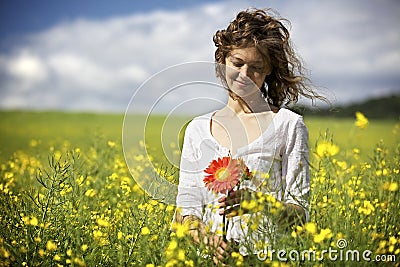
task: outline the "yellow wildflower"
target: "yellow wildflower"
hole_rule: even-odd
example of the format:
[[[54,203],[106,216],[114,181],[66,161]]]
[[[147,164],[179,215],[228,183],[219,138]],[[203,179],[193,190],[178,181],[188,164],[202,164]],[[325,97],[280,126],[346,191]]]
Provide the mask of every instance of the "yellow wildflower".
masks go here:
[[[372,205],[370,201],[366,200],[363,201],[363,206],[361,206],[358,208],[358,212],[361,213],[365,214],[366,215],[370,215],[374,210],[375,212],[375,209],[373,205]]]
[[[174,223],[172,226],[172,227],[175,232],[177,237],[180,238],[184,237],[186,235],[190,228],[192,222],[188,220],[183,224],[178,223]]]
[[[144,235],[149,235],[150,233],[150,231],[148,227],[143,227],[141,230],[141,234]]]
[[[46,250],[51,251],[55,251],[57,248],[57,244],[55,243],[51,240],[49,240],[46,245]]]
[[[108,141],[107,143],[109,147],[113,148],[114,146],[115,148],[116,143],[112,141]]]
[[[45,254],[45,251],[43,249],[39,249],[39,254],[42,258]]]
[[[310,233],[311,234],[315,234],[317,230],[317,226],[316,224],[312,222],[307,222],[309,223],[306,223],[304,227],[305,227],[306,231]]]
[[[81,250],[84,252],[88,249],[88,245],[84,244],[81,246]]]
[[[85,192],[85,196],[90,197],[92,197],[96,195],[96,191],[93,189],[89,189]]]
[[[394,192],[398,190],[398,183],[396,182],[392,182],[394,183],[390,183],[388,189],[389,191]]]
[[[33,138],[30,142],[30,146],[32,147],[36,147],[38,145],[38,141],[34,139]]]
[[[98,218],[96,221],[99,226],[105,227],[109,227],[111,225],[107,220],[107,219],[102,218]]]
[[[117,235],[118,240],[121,240],[123,238],[123,234],[120,230]]]
[[[60,261],[61,259],[61,257],[57,254],[52,258],[56,261]]]
[[[38,224],[38,219],[34,216],[32,216],[30,220],[30,224],[34,226],[37,226]]]
[[[317,147],[316,152],[319,157],[329,156],[333,156],[339,153],[339,147],[336,145],[329,142],[324,141],[324,142],[319,143]]]
[[[76,265],[84,267],[85,265],[86,267],[86,264],[83,259],[77,258],[77,257],[73,259],[73,261]]]
[[[93,234],[94,238],[98,238],[103,236],[103,233],[99,230],[93,230]]]
[[[313,239],[315,243],[319,243],[323,241],[324,239],[328,239],[332,237],[333,235],[330,229],[328,228],[324,229],[321,229],[320,233],[315,235]]]
[[[185,266],[194,267],[194,263],[193,260],[186,260],[185,262]]]
[[[367,126],[369,122],[368,120],[363,113],[360,112],[356,112],[355,115],[356,117],[355,126],[361,129],[365,129]]]
[[[178,257],[177,257],[180,261],[184,261],[185,259],[185,253],[183,249],[179,249],[178,252]]]
[[[241,206],[243,209],[247,210],[251,210],[256,209],[257,205],[257,202],[253,199],[249,201],[247,200],[242,201]]]

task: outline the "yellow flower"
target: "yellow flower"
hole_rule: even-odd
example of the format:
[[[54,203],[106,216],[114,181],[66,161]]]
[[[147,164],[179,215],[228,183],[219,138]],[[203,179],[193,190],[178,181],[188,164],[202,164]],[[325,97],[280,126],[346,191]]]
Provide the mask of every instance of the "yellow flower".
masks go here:
[[[107,220],[102,218],[98,218],[96,221],[99,226],[108,227],[111,225]]]
[[[115,148],[116,143],[112,141],[108,141],[107,143],[109,147],[113,148],[114,146]]]
[[[347,168],[347,163],[344,161],[337,161],[337,165],[343,170],[346,170]]]
[[[45,254],[45,251],[43,249],[39,249],[39,254],[42,258]]]
[[[144,235],[149,235],[150,233],[150,231],[148,227],[143,227],[141,230],[141,234]]]
[[[117,235],[118,240],[121,240],[123,238],[123,234],[120,230]]]
[[[185,262],[185,266],[194,267],[194,263],[193,260],[186,260]]]
[[[169,250],[173,251],[174,250],[178,247],[178,244],[176,240],[171,240],[169,244],[168,249]]]
[[[176,235],[178,238],[182,238],[186,235],[189,230],[192,223],[195,223],[187,219],[184,224],[176,223],[175,222],[172,226],[173,231],[174,230]]]
[[[314,236],[313,240],[315,243],[319,243],[323,241],[324,239],[328,239],[332,237],[333,235],[330,229],[328,228],[326,229],[321,229],[320,233],[315,235]]]
[[[367,126],[369,122],[367,118],[360,112],[356,112],[355,115],[356,117],[355,126],[361,129],[365,129]]]
[[[103,236],[103,233],[99,230],[93,230],[93,234],[94,238],[98,238]]]
[[[81,259],[76,257],[76,258],[73,259],[73,261],[76,265],[84,267],[85,265],[86,267],[86,262],[85,264],[84,260]]]
[[[317,147],[316,152],[319,157],[329,156],[333,156],[339,153],[339,147],[336,145],[329,142],[324,141],[324,142],[319,143]]]
[[[359,207],[358,210],[359,213],[362,213],[366,215],[370,215],[374,210],[375,212],[375,209],[373,205],[372,205],[370,201],[366,200],[363,201],[363,206]]]
[[[84,244],[81,246],[81,250],[84,252],[88,249],[88,245]]]
[[[315,234],[317,230],[317,228],[316,224],[312,222],[309,222],[305,224],[305,227],[306,231],[310,233],[311,234]]]
[[[297,237],[297,233],[294,231],[292,231],[291,234],[292,237],[295,238]]]
[[[257,202],[253,199],[249,200],[251,201],[246,200],[242,201],[241,206],[242,208],[246,210],[250,210],[250,211],[257,208]]]
[[[32,147],[36,147],[38,145],[38,141],[34,139],[33,138],[30,142],[30,146]]]
[[[38,220],[35,216],[31,216],[30,220],[29,217],[26,217],[25,220],[26,224],[29,224],[33,226],[37,226],[38,224]]]
[[[52,240],[49,240],[46,245],[46,250],[51,251],[55,251],[57,248],[56,242],[55,244]]]
[[[85,196],[90,197],[92,197],[96,195],[96,191],[93,189],[89,189],[85,192]]]
[[[185,259],[185,253],[183,249],[179,249],[178,252],[178,257],[177,257],[180,261],[184,261]]]
[[[392,182],[394,183],[390,183],[388,189],[389,191],[393,192],[398,190],[398,183],[396,182]]]
[[[66,253],[68,255],[66,256],[71,256],[72,254],[72,250],[70,249],[68,249]]]
[[[60,261],[61,259],[61,257],[57,254],[52,258],[56,261]]]

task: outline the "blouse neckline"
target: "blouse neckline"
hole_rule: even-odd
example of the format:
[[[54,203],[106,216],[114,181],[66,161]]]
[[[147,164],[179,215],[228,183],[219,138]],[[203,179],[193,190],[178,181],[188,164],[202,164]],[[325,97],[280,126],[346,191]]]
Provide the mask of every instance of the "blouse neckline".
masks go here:
[[[270,124],[265,131],[264,131],[255,139],[251,142],[243,146],[239,147],[234,155],[231,155],[231,153],[230,149],[220,144],[216,138],[213,135],[211,131],[212,119],[216,111],[209,113],[209,120],[206,122],[208,123],[207,132],[212,141],[221,148],[226,151],[232,156],[238,155],[240,151],[251,146],[256,143],[260,141],[259,140],[263,138],[266,133],[270,131],[270,128],[274,125],[277,118],[282,112],[280,111],[284,109],[285,108],[280,108],[273,118]]]

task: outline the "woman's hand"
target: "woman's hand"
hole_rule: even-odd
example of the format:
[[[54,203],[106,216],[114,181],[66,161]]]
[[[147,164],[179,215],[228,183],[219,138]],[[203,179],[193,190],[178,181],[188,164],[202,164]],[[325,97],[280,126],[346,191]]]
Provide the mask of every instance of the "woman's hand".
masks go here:
[[[238,215],[239,213],[240,208],[241,210],[240,203],[245,199],[249,199],[251,196],[251,191],[247,189],[238,189],[240,190],[230,191],[228,195],[229,196],[224,196],[218,199],[219,205],[221,209],[219,212],[220,215],[224,215],[224,214],[228,217],[232,217]],[[246,212],[243,210],[242,208],[242,212]]]
[[[222,236],[219,236],[215,234],[211,233],[211,234],[205,237],[203,241],[209,251],[213,256],[213,260],[216,265],[219,265],[226,266],[223,262],[229,257],[232,250],[232,249],[224,240]]]
[[[225,266],[223,262],[226,258],[230,256],[232,249],[228,244],[223,238],[222,236],[219,236],[213,233],[207,233],[205,230],[205,226],[203,222],[199,218],[195,216],[179,216],[180,214],[178,213],[177,217],[181,219],[177,222],[183,223],[187,223],[190,227],[189,234],[193,239],[195,243],[200,245],[201,243],[205,246],[212,256],[214,263],[218,265]]]

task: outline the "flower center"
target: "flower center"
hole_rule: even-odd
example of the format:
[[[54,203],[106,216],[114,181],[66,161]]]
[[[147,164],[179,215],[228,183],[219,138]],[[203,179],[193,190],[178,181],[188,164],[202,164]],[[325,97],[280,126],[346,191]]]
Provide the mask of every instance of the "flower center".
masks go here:
[[[229,170],[228,169],[228,168],[223,167],[221,168],[216,171],[215,176],[216,180],[221,181],[223,181],[229,178],[231,174]]]

